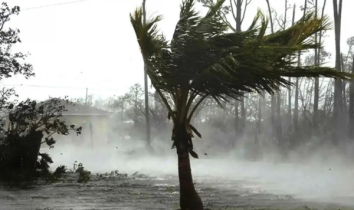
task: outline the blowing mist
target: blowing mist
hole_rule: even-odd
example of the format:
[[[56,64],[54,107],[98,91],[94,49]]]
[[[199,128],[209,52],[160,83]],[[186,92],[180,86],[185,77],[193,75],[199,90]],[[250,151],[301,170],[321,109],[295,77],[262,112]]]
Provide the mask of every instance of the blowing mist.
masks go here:
[[[174,1],[158,0],[102,1],[88,0],[61,2],[36,6],[24,0],[17,0],[21,7],[3,3],[0,7],[0,75],[0,138],[0,209],[127,209],[231,210],[252,209],[321,209],[325,210],[354,209],[354,42],[353,31],[342,12],[349,12],[351,1],[334,0],[332,5],[325,0],[269,1],[235,0],[180,0],[180,8]],[[19,30],[15,29],[18,24],[24,29],[22,46]],[[50,40],[50,45],[44,41],[58,35],[61,41]],[[44,24],[48,30],[38,30],[34,27]],[[65,16],[54,17],[58,9]],[[28,48],[34,55],[23,54]],[[161,13],[148,13],[156,10]]]

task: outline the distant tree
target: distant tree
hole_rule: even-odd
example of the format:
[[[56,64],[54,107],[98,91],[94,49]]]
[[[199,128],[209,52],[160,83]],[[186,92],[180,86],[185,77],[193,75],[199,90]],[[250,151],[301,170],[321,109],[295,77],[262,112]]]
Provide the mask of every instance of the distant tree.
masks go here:
[[[45,176],[45,175],[49,173],[49,164],[53,162],[49,155],[45,153],[40,153],[41,145],[45,144],[51,148],[53,148],[55,143],[54,134],[64,135],[68,135],[70,130],[72,130],[79,134],[81,133],[81,128],[76,128],[75,125],[67,126],[62,118],[62,113],[66,111],[65,106],[67,104],[62,104],[62,100],[53,98],[44,102],[36,103],[38,102],[28,99],[15,105],[11,104],[7,107],[9,111],[8,114],[8,119],[1,128],[4,135],[0,140],[0,157],[2,157],[0,161],[0,169],[3,175],[0,179],[9,179],[14,181],[29,180]]]
[[[58,100],[52,99],[38,104],[36,101],[28,99],[22,102],[10,101],[11,96],[17,96],[14,89],[2,89],[0,92],[0,109],[1,113],[0,136],[0,181],[8,180],[11,181],[21,181],[40,176],[48,172],[49,165],[52,161],[48,154],[40,153],[39,151],[42,144],[46,144],[51,148],[55,143],[53,136],[55,134],[67,135],[71,128],[80,133],[82,128],[75,128],[75,125],[67,126],[64,121],[60,119],[65,107],[58,104]],[[20,30],[10,28],[5,25],[13,15],[18,15],[21,9],[17,6],[10,9],[6,3],[2,3],[0,7],[0,80],[11,77],[16,74],[21,74],[28,78],[34,75],[32,65],[24,62],[27,55],[19,52],[14,54],[12,47],[21,41],[18,35]]]
[[[130,95],[126,94],[122,96],[119,96],[116,100],[115,98],[111,104],[110,103],[110,108],[114,110],[114,111],[119,110],[121,115],[121,123],[123,123],[124,119],[124,113],[125,113],[129,98],[129,96]]]
[[[132,120],[133,120],[135,125],[142,123],[145,117],[145,109],[143,95],[144,97],[144,91],[139,83],[135,84],[129,88],[129,92],[121,96],[119,96],[116,100],[115,99],[111,105],[111,107],[115,110],[120,110],[121,112],[121,119],[123,122],[123,117],[124,113]]]
[[[295,91],[294,108],[294,127],[295,131],[298,131],[299,123],[299,88],[299,78],[296,78],[295,85]],[[303,10],[303,16],[304,18],[307,12],[307,6],[308,0],[304,0],[304,6],[300,8]],[[299,49],[298,53],[297,62],[297,66],[300,67],[301,67],[301,52]]]
[[[327,19],[315,19],[313,13],[309,13],[290,28],[266,35],[268,22],[260,11],[257,15],[248,30],[237,33],[227,33],[228,25],[223,22],[220,12],[225,1],[221,0],[211,7],[205,16],[199,16],[194,9],[195,0],[186,0],[182,3],[180,15],[172,40],[168,43],[163,36],[158,33],[156,24],[162,19],[159,15],[143,24],[143,10],[138,9],[130,15],[132,25],[136,34],[140,48],[147,66],[147,72],[155,89],[158,93],[167,109],[174,126],[172,132],[173,148],[177,148],[180,191],[180,206],[182,210],[192,209],[197,210],[203,210],[203,204],[195,189],[192,177],[189,155],[198,158],[193,148],[193,135],[202,136],[190,122],[198,108],[206,98],[212,98],[221,106],[229,98],[238,99],[247,93],[254,92],[262,93],[267,92],[272,94],[282,86],[290,85],[289,81],[282,77],[315,77],[319,76],[348,78],[344,74],[325,67],[315,68],[311,66],[296,67],[292,65],[293,61],[286,58],[301,50],[311,49],[318,46],[313,44],[308,38],[317,32],[327,28],[328,24]],[[173,98],[173,104],[168,103],[167,96]]]
[[[144,95],[144,91],[140,85],[141,84],[136,84],[131,87],[130,88],[129,93],[125,96],[127,97],[127,101],[129,104],[131,108],[127,113],[128,116],[132,116],[130,118],[133,120],[135,125],[136,125],[140,122],[145,118],[145,115],[144,108],[145,110],[144,101],[142,98]]]
[[[151,116],[151,120],[157,129],[158,132],[161,128],[164,128],[167,124],[167,112],[165,106],[163,102],[156,91],[151,95],[154,99],[154,107],[150,109]]]
[[[317,126],[319,122],[318,119],[319,102],[320,94],[320,85],[319,78],[315,78],[314,97],[314,111],[313,118],[315,129],[317,129]],[[320,62],[321,58],[321,49],[315,49],[315,65],[318,66],[322,64]],[[321,31],[318,35],[316,32],[315,37],[315,42],[318,43],[318,42],[321,43],[323,35],[323,34]],[[323,2],[321,17],[323,17],[326,4],[326,0],[324,0],[324,4]],[[315,9],[316,15],[317,17],[318,4],[318,0],[315,0]]]

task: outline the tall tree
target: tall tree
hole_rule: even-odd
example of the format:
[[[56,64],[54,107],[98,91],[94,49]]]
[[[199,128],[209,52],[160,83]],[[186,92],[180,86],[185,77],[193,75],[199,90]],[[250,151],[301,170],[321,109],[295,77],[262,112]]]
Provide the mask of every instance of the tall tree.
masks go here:
[[[294,116],[294,125],[295,131],[298,131],[299,112],[299,78],[296,78],[295,85],[295,94]],[[297,66],[300,67],[301,67],[301,51],[298,51]],[[304,0],[303,15],[303,17],[305,17],[307,10],[307,1],[309,0]]]
[[[291,100],[292,96],[291,87],[289,87],[288,92],[288,128],[290,128],[292,124],[292,102]],[[296,6],[294,3],[293,8],[292,22],[292,26],[294,25],[295,21],[296,10]],[[289,82],[291,82],[291,77],[289,77]]]
[[[319,78],[315,78],[314,95],[314,112],[313,117],[314,125],[315,129],[317,127],[318,113],[319,94]],[[319,54],[319,49],[316,48],[314,51],[315,51],[315,66],[318,67],[319,65],[319,58],[318,60]],[[318,0],[315,0],[315,15],[317,18],[318,14]],[[318,41],[318,35],[316,32],[315,37],[315,42],[317,45]]]
[[[146,63],[144,58],[144,88],[145,106],[145,111],[146,129],[146,137],[147,145],[150,150],[152,149],[151,144],[151,134],[150,119],[149,104],[148,85],[148,83],[147,68]],[[146,25],[146,0],[143,0],[142,6],[143,14],[143,24]]]
[[[343,138],[343,129],[344,127],[342,123],[344,118],[343,113],[342,85],[341,80],[341,79],[336,78],[338,79],[335,79],[334,102],[333,110],[334,112],[334,123],[336,128],[335,131],[335,135],[333,140],[336,142]],[[340,44],[341,28],[342,6],[342,0],[339,0],[339,6],[337,0],[333,0],[334,23],[335,27],[335,50],[336,54],[335,61],[335,67],[340,73],[341,69],[341,53]]]
[[[131,16],[131,22],[136,34],[139,45],[148,67],[147,71],[152,83],[165,105],[173,122],[172,138],[173,146],[177,150],[180,191],[180,206],[182,210],[203,210],[203,204],[195,189],[192,176],[189,155],[199,158],[193,149],[193,133],[200,137],[202,136],[190,122],[197,108],[208,98],[212,98],[220,105],[229,98],[238,99],[247,93],[253,92],[274,94],[281,86],[291,85],[285,77],[315,77],[319,76],[348,78],[344,74],[325,67],[315,68],[308,66],[300,67],[292,66],[293,62],[285,58],[299,50],[307,50],[317,46],[307,39],[317,32],[327,28],[328,24],[327,20],[315,19],[313,14],[308,14],[288,29],[266,35],[267,22],[262,13],[258,13],[248,30],[238,33],[227,33],[228,26],[221,20],[220,11],[225,0],[219,0],[204,16],[200,16],[194,9],[195,0],[186,0],[182,2],[180,17],[172,39],[169,43],[156,29],[156,23],[162,19],[159,15],[143,25],[142,18],[142,9],[137,9]],[[168,103],[167,97],[173,98],[173,104]]]
[[[319,90],[320,89],[319,84],[319,78],[315,78],[314,97],[314,110],[313,119],[315,131],[316,129],[317,131],[318,119],[319,99],[320,95]],[[315,49],[315,66],[319,66],[320,64],[321,56],[322,52],[321,54],[322,49]],[[321,31],[317,36],[317,32],[315,35],[315,42],[318,43],[318,42],[321,43],[323,34]],[[326,5],[326,0],[324,0],[322,8],[321,18],[323,18]],[[318,0],[315,0],[315,11],[317,17],[318,4]],[[317,38],[319,35],[319,41],[318,38]]]
[[[349,134],[349,138],[353,139],[354,135],[354,79],[351,79],[350,84],[349,104],[349,129],[348,127]],[[354,55],[353,53],[352,60],[351,73],[354,74]]]
[[[353,42],[354,37],[350,37],[349,39],[348,37],[347,43],[349,48],[347,54],[342,53],[341,58],[341,65],[342,71],[347,72],[351,72],[351,65],[349,60],[350,60],[352,52],[352,48],[353,46],[351,42]],[[348,82],[346,81],[342,81],[343,101],[343,110],[346,114],[348,109],[347,105],[347,101],[349,98],[349,94],[347,90],[346,86]]]
[[[276,113],[276,99],[275,95],[271,95],[271,121],[272,133],[273,137],[275,137],[277,133]],[[269,0],[266,0],[267,5],[268,9],[270,24],[271,29],[271,33],[274,33],[274,25],[272,15],[272,11],[271,9]]]
[[[242,18],[242,16],[241,11],[242,13],[242,6],[243,0],[237,0],[236,9],[236,33],[240,33],[242,29],[241,30],[241,26],[243,21],[243,17],[246,15],[244,14]],[[246,124],[246,117],[245,100],[243,96],[240,100],[241,102],[241,127],[239,128],[241,132],[243,132],[245,128]],[[246,5],[245,12],[248,4],[246,1]],[[230,5],[232,5],[232,2],[230,2]],[[237,104],[238,104],[237,100],[236,103]]]
[[[284,142],[282,140],[282,136],[281,111],[281,93],[279,90],[277,93],[277,99],[276,118],[276,135],[277,139],[281,146],[284,146]],[[282,27],[282,30],[285,30],[287,25],[287,13],[289,8],[288,4],[288,0],[284,0],[284,4],[285,6],[284,10],[284,14],[281,27]],[[291,84],[291,79],[289,76],[289,81]],[[268,4],[269,4],[269,0],[268,0]],[[290,86],[289,89],[290,91]]]

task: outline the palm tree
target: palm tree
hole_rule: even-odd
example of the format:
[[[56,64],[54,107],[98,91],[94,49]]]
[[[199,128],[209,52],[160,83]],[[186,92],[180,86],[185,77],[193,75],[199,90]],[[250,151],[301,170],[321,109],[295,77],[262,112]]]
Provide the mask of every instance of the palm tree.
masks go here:
[[[337,72],[329,68],[322,67],[304,66],[300,67],[295,65],[295,54],[300,50],[306,50],[318,47],[310,38],[314,33],[327,29],[329,24],[326,17],[318,20],[311,12],[307,14],[290,28],[266,35],[268,20],[259,11],[248,30],[236,33],[228,33],[228,26],[221,20],[220,11],[225,0],[218,0],[216,4],[211,6],[205,16],[200,16],[193,8],[195,0],[184,0],[181,5],[180,18],[177,24],[172,40],[168,42],[157,30],[157,23],[161,20],[161,16],[157,16],[144,24],[142,10],[138,9],[130,15],[132,25],[135,31],[144,61],[147,65],[147,72],[152,84],[164,103],[173,122],[172,139],[173,143],[172,148],[176,148],[178,157],[178,165],[180,189],[180,206],[182,210],[203,210],[203,204],[194,187],[191,170],[189,155],[198,158],[197,154],[193,151],[193,133],[200,137],[200,133],[190,124],[193,114],[206,98],[213,98],[221,107],[223,102],[229,99],[240,99],[245,93],[256,92],[261,94],[265,92],[272,94],[280,88],[291,84],[286,77],[319,77],[317,76],[348,78],[347,74]],[[173,104],[169,103],[172,98]]]

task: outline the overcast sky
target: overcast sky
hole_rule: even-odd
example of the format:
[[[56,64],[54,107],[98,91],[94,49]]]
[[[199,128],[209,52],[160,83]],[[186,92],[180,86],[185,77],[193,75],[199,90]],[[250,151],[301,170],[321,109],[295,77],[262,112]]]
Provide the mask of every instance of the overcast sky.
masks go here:
[[[8,0],[7,3],[11,6],[17,5],[21,7],[21,14],[12,18],[10,25],[21,30],[20,36],[23,42],[14,49],[19,51],[32,53],[27,61],[33,64],[36,77],[26,80],[21,76],[3,80],[0,84],[14,85],[21,98],[30,98],[40,100],[46,99],[50,96],[61,97],[67,95],[72,98],[85,97],[85,87],[97,98],[104,98],[125,93],[132,84],[143,82],[143,63],[133,30],[129,21],[129,15],[136,7],[141,5],[141,0],[84,0],[80,1],[74,0]],[[170,39],[179,16],[179,6],[182,0],[147,0],[148,15],[162,14],[164,19],[159,26],[160,30]],[[346,43],[347,38],[354,36],[354,29],[353,24],[354,16],[353,12],[354,0],[343,0],[342,33],[342,51],[346,52],[347,48]],[[248,8],[243,27],[247,29],[258,8],[266,12],[266,0],[253,0]],[[329,37],[325,39],[325,46],[327,50],[334,52],[334,30],[328,32]],[[280,15],[284,12],[284,0],[270,0],[271,7],[277,10]],[[333,19],[332,0],[327,0],[326,13]],[[289,0],[290,4],[296,3],[298,7],[303,4],[303,0]],[[45,86],[51,87],[34,87],[30,85]],[[319,0],[320,8],[324,0]],[[59,5],[71,1],[75,3]],[[301,15],[298,9],[297,18]],[[291,18],[291,10],[287,19]]]

